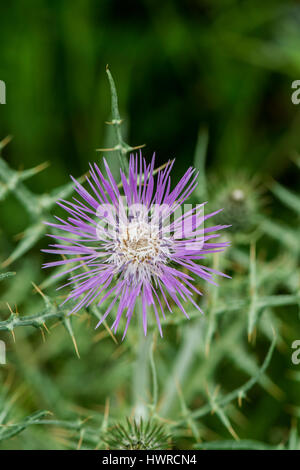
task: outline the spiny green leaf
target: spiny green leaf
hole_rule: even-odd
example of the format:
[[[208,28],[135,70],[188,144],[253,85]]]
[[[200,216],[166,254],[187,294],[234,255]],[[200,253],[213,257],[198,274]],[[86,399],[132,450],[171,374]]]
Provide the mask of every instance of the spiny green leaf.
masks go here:
[[[38,411],[28,416],[22,421],[20,423],[12,424],[5,424],[0,427],[0,441],[11,438],[18,434],[24,430],[29,426],[33,424],[37,424],[38,421],[42,418],[43,418],[49,414],[49,411]]]

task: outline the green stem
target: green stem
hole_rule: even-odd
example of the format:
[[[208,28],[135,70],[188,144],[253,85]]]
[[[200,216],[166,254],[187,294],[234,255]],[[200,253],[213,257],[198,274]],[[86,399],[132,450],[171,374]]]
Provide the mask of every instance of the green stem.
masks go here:
[[[162,394],[163,398],[160,404],[160,416],[166,417],[173,406],[174,402],[177,398],[176,382],[182,386],[184,385],[184,382],[190,371],[192,365],[196,358],[196,352],[199,347],[199,339],[201,336],[201,330],[203,327],[203,323],[202,319],[200,319],[192,324],[187,325],[184,331],[183,340],[173,364],[173,368],[168,377],[166,377],[164,389]]]
[[[133,389],[133,399],[135,415],[136,419],[145,419],[148,415],[148,409],[147,404],[149,400],[148,391],[149,393],[149,364],[150,350],[152,342],[152,337],[149,335],[145,336],[142,325],[142,309],[141,302],[137,301],[138,327],[138,342],[136,356],[136,360],[133,369],[132,385]]]
[[[111,108],[112,120],[110,124],[113,125],[115,132],[117,143],[114,149],[117,151],[121,167],[123,171],[127,176],[128,173],[128,161],[126,155],[131,149],[129,145],[124,142],[122,135],[121,129],[121,125],[122,121],[120,116],[118,104],[118,99],[115,82],[107,65],[106,70],[110,86],[111,96]]]
[[[107,65],[106,71],[108,78],[110,87],[111,97],[111,109],[112,121],[107,123],[113,126],[115,133],[117,144],[112,148],[100,148],[96,150],[105,152],[110,151],[116,151],[118,154],[120,166],[124,173],[128,176],[128,171],[129,167],[127,157],[128,153],[141,148],[145,146],[141,145],[133,147],[127,144],[123,139],[121,129],[122,120],[120,116],[118,104],[118,97],[114,80]]]
[[[152,411],[154,412],[156,411],[158,399],[158,385],[156,368],[154,358],[154,353],[156,341],[155,342],[156,336],[154,332],[150,351],[150,363],[152,378],[153,389],[152,396],[153,394]]]

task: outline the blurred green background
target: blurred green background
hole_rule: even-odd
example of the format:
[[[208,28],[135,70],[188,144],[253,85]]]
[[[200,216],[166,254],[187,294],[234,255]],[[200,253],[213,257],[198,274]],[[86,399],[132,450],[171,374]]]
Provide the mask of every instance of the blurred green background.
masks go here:
[[[243,185],[253,211],[262,208],[262,212],[289,225],[294,234],[284,240],[262,239],[262,275],[260,280],[266,293],[292,294],[300,287],[296,277],[299,255],[299,215],[289,211],[283,203],[269,196],[257,204],[254,186],[247,186],[253,179],[268,192],[275,179],[295,193],[299,188],[299,173],[295,169],[300,143],[300,107],[291,103],[292,82],[300,78],[300,3],[296,1],[176,0],[153,1],[77,0],[72,2],[57,0],[19,0],[0,4],[0,79],[6,82],[7,105],[0,105],[0,138],[12,133],[14,139],[5,149],[4,158],[13,168],[23,170],[47,161],[52,165],[29,181],[30,189],[37,193],[43,193],[68,182],[70,173],[77,178],[88,170],[88,162],[101,158],[94,149],[112,145],[104,122],[110,119],[110,97],[105,67],[108,63],[117,85],[121,115],[124,119],[123,130],[130,145],[146,144],[145,155],[149,158],[155,150],[159,165],[176,156],[174,182],[193,162],[199,128],[208,131],[208,140],[206,164],[210,199],[221,206],[224,180],[229,180],[230,191],[237,181]],[[81,347],[96,363],[91,371],[74,357],[70,340],[63,328],[47,350],[43,347],[40,359],[43,375],[35,375],[33,358],[23,376],[29,390],[31,381],[38,397],[43,389],[45,396],[40,399],[29,395],[20,408],[27,412],[40,408],[65,410],[61,396],[70,403],[90,407],[98,395],[102,413],[106,395],[116,395],[117,418],[128,412],[128,392],[123,390],[130,374],[126,368],[135,354],[128,339],[123,361],[116,366],[112,364],[113,345],[107,337],[94,352],[89,350],[92,332],[81,336]],[[280,385],[290,393],[285,404],[256,390],[257,405],[249,408],[253,426],[245,427],[244,436],[279,443],[289,433],[290,419],[285,406],[298,404],[299,386],[288,381]],[[25,259],[12,266],[26,281],[15,278],[10,288],[2,294],[2,307],[7,300],[25,310],[38,310],[35,298],[31,299],[30,280],[39,283],[44,276],[40,271],[42,256],[38,250],[48,242],[43,238]],[[0,224],[2,245],[1,260],[6,260],[15,245],[14,236],[28,227],[28,216],[12,194],[0,206]],[[272,381],[284,381],[286,367],[290,362],[290,342],[300,336],[297,307],[290,307],[291,314],[286,324],[286,310],[278,314],[287,333],[285,356],[277,352]],[[223,286],[231,295],[245,296],[246,282],[245,253],[249,247],[243,247],[241,255],[235,254],[229,269],[236,280]],[[29,346],[23,334],[19,333],[19,352],[13,361],[18,387],[22,381],[22,357],[30,358],[41,337],[31,337]],[[172,364],[179,336],[171,328],[163,347],[161,370],[162,377]],[[29,437],[6,446],[27,448],[53,446],[34,431]],[[225,360],[226,377],[217,375],[230,389],[245,380],[245,371],[235,376]],[[209,420],[206,424],[208,440],[229,435]],[[287,254],[288,262],[267,265],[266,261]],[[56,381],[59,392],[51,385],[48,398],[42,381]],[[267,282],[271,271],[282,270],[282,278]],[[258,344],[259,363],[263,361],[266,343]],[[110,367],[117,367],[100,378],[96,375]],[[82,389],[82,381],[91,384],[90,390]],[[262,410],[268,410],[269,419],[262,417]],[[222,364],[217,361],[210,367],[220,368]],[[124,373],[120,384],[118,379],[121,369]],[[196,391],[190,391],[190,398],[194,400]],[[191,446],[183,438],[181,446]],[[62,436],[57,447],[65,444]],[[116,155],[106,154],[108,159],[114,159]],[[2,368],[3,381],[8,378]]]
[[[2,135],[14,134],[14,141],[9,150],[9,160],[16,166],[30,167],[45,160],[51,161],[51,169],[35,183],[38,190],[64,183],[69,173],[80,174],[86,170],[87,162],[95,159],[95,147],[103,146],[105,127],[103,123],[109,118],[109,98],[105,67],[108,62],[115,77],[119,93],[121,114],[127,119],[130,143],[147,143],[147,153],[156,151],[161,162],[170,157],[178,157],[177,168],[191,163],[199,124],[207,126],[210,134],[208,164],[221,172],[229,166],[235,170],[242,166],[265,175],[293,177],[289,170],[289,157],[299,144],[299,108],[291,103],[291,82],[299,77],[300,61],[299,2],[270,1],[265,4],[259,1],[210,0],[164,1],[83,1],[27,0],[1,4],[0,53],[0,75],[7,85],[7,106],[1,106],[0,122]]]

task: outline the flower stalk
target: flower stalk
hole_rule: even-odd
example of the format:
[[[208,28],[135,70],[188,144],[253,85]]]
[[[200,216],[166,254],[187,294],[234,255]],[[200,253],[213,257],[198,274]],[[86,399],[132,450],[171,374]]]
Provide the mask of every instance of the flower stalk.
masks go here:
[[[121,128],[122,120],[120,116],[119,108],[118,103],[118,97],[114,80],[107,64],[106,71],[110,87],[111,99],[111,112],[112,120],[105,123],[113,126],[117,143],[114,147],[110,148],[99,148],[95,150],[98,151],[105,152],[116,151],[119,158],[120,166],[125,175],[128,175],[129,165],[128,166],[127,154],[133,151],[144,147],[146,145],[141,145],[133,147],[126,143],[123,139]]]
[[[136,308],[138,319],[138,342],[136,354],[136,359],[133,367],[132,385],[134,409],[134,415],[136,420],[146,419],[148,416],[148,407],[147,409],[149,386],[149,360],[152,343],[152,336],[150,335],[145,336],[144,334],[142,322],[142,305],[140,300],[136,303]]]

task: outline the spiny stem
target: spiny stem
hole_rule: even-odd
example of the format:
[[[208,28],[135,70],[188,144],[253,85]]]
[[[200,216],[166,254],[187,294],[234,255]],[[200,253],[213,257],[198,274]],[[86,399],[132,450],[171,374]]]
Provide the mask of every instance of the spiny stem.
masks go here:
[[[121,119],[119,111],[118,102],[118,97],[114,80],[107,65],[106,70],[110,86],[111,96],[111,107],[112,119],[111,124],[114,128],[117,141],[117,146],[116,146],[118,153],[120,164],[122,169],[125,174],[128,174],[128,163],[126,155],[130,150],[130,146],[124,142],[122,135],[121,128]]]
[[[121,169],[127,176],[129,167],[127,157],[127,153],[141,148],[145,146],[144,144],[132,147],[126,143],[123,139],[121,129],[122,120],[120,116],[118,104],[118,97],[114,80],[110,71],[107,64],[106,71],[109,81],[111,96],[111,108],[112,120],[106,123],[113,126],[115,133],[117,143],[114,147],[110,148],[99,148],[95,151],[116,151],[118,154]]]
[[[241,401],[242,398],[246,397],[247,392],[258,382],[260,378],[264,373],[271,361],[276,344],[276,334],[273,330],[273,339],[270,345],[269,349],[261,366],[258,370],[254,376],[253,376],[245,383],[240,387],[236,389],[224,396],[222,396],[217,400],[215,402],[215,407],[216,405],[220,408],[224,408],[224,406],[237,399]],[[198,419],[212,412],[213,410],[211,403],[206,403],[208,404],[202,406],[200,409],[190,412],[189,416],[195,419]],[[186,421],[188,417],[186,416],[176,424],[182,424]]]

